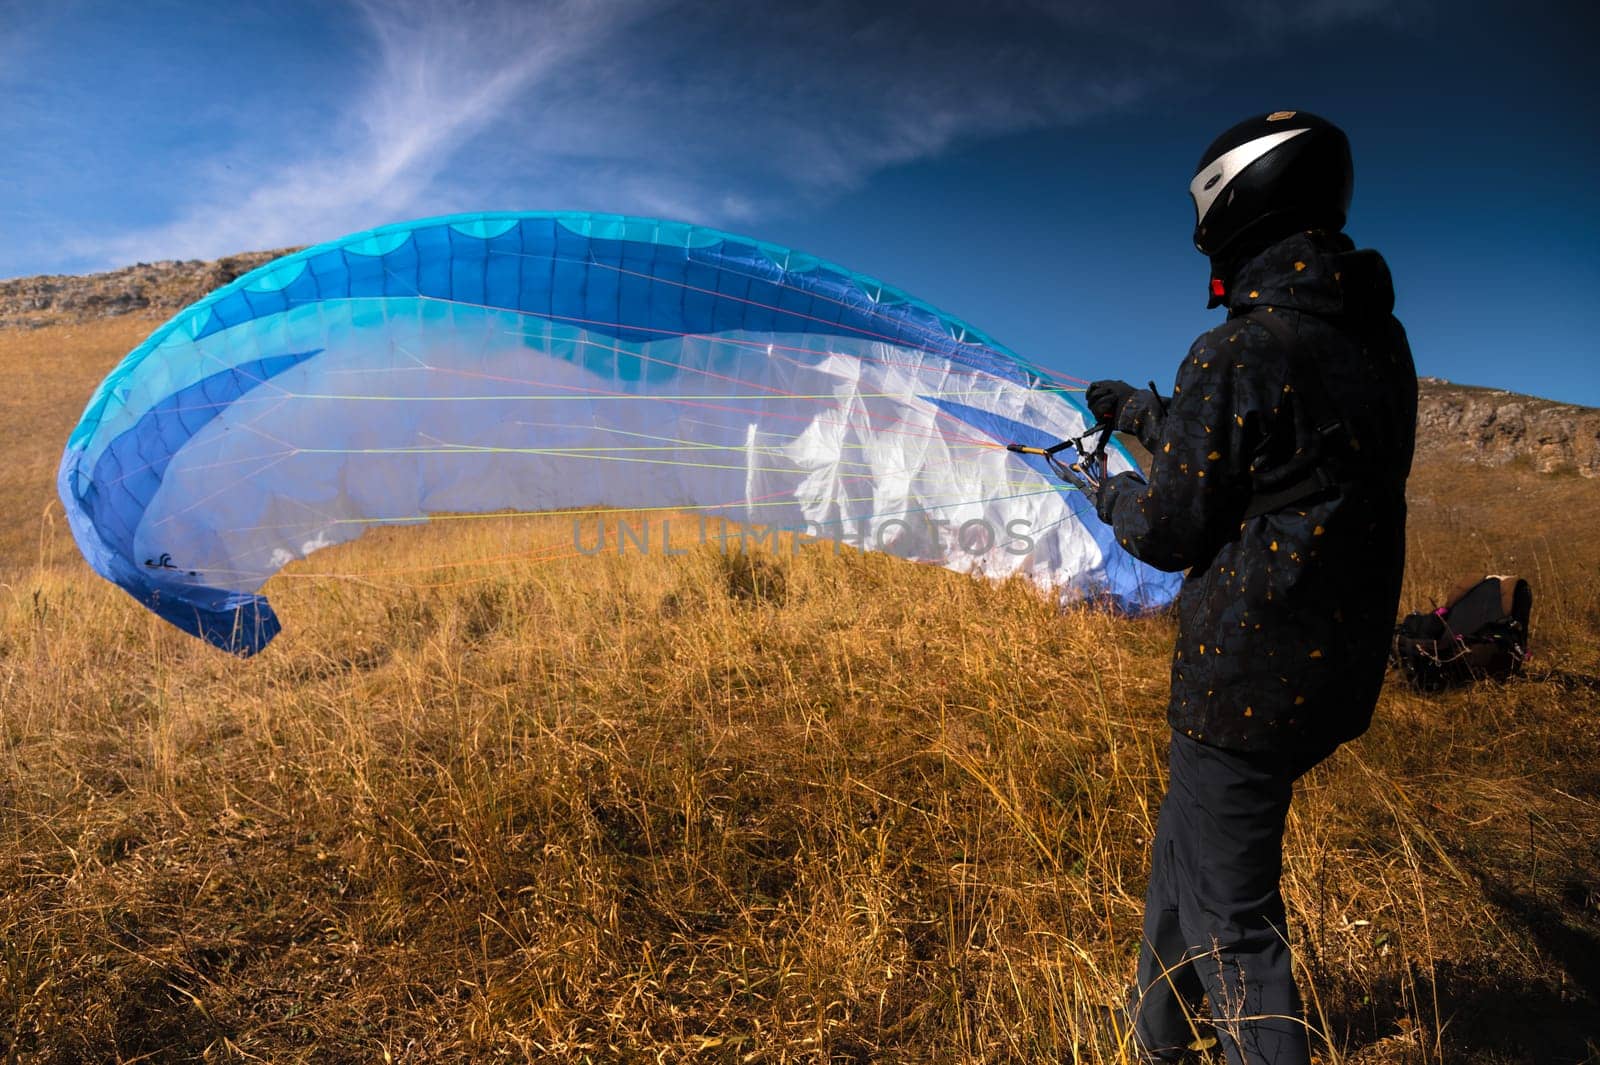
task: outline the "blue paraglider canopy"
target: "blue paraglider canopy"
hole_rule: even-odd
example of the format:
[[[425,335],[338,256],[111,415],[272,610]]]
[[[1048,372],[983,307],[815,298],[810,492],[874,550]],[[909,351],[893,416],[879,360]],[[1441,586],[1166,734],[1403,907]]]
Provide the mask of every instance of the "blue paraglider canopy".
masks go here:
[[[1169,602],[1177,581],[1126,556],[1078,496],[1055,484],[1039,459],[1005,452],[1007,442],[1040,446],[1084,431],[1084,411],[1068,391],[975,328],[878,281],[788,249],[691,225],[609,215],[510,213],[450,217],[388,226],[279,258],[186,308],[130,353],[99,387],[66,445],[58,485],[76,539],[91,566],[179,628],[241,655],[259,651],[281,626],[259,589],[283,565],[370,528],[447,513],[537,513],[577,507],[690,508],[820,536],[836,536],[909,558],[997,576],[1021,574],[1064,596],[1104,596],[1137,608]],[[977,541],[954,531],[974,521],[997,533]]]

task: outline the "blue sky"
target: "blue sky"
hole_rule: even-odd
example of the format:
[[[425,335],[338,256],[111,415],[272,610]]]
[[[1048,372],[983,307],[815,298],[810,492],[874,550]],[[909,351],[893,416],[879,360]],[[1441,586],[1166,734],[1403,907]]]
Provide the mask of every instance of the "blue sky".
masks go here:
[[[1185,188],[1202,147],[1237,118],[1271,109],[1311,109],[1345,126],[1355,147],[1357,180],[1349,232],[1389,256],[1420,372],[1600,406],[1600,369],[1591,311],[1600,282],[1600,88],[1586,52],[1600,27],[1586,5],[1304,0],[1291,6],[1258,0],[917,3],[610,0],[606,2],[124,3],[0,1],[0,278],[318,242],[391,221],[457,211],[512,209],[602,210],[680,218],[787,244],[885,279],[972,322],[1035,361],[1080,376],[1169,383],[1188,343],[1220,313],[1204,311],[1206,263],[1188,244],[1194,219]]]

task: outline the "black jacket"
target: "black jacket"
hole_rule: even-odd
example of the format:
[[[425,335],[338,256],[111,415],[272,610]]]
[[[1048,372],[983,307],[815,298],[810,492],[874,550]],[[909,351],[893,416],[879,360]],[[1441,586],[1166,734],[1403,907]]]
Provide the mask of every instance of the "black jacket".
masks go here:
[[[1237,270],[1228,293],[1229,320],[1197,339],[1180,369],[1171,400],[1137,392],[1118,416],[1118,429],[1137,435],[1153,455],[1148,486],[1127,473],[1114,478],[1100,498],[1100,512],[1128,551],[1159,569],[1189,570],[1178,603],[1180,629],[1172,667],[1170,725],[1202,743],[1244,751],[1326,749],[1366,731],[1380,689],[1400,591],[1404,558],[1405,484],[1413,455],[1417,380],[1405,332],[1393,315],[1393,291],[1387,267],[1376,251],[1357,251],[1343,234],[1299,234],[1273,245]],[[1290,347],[1247,315],[1269,307],[1296,331],[1298,342]],[[1246,518],[1251,503],[1284,491],[1302,497],[1279,511]],[[1319,467],[1331,483],[1319,489],[1305,478]]]

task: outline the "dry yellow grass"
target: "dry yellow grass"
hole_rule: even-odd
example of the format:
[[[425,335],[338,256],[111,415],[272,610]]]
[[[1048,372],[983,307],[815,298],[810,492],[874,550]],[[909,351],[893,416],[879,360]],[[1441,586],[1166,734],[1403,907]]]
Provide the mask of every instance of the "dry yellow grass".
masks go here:
[[[267,587],[287,632],[255,661],[236,662],[174,631],[86,570],[51,499],[58,449],[93,384],[150,323],[0,333],[8,396],[0,616],[0,1050],[12,1061],[1121,1061],[1120,1053],[1084,1024],[1087,1005],[1112,999],[1132,973],[1147,846],[1160,793],[1170,621],[1054,611],[1028,590],[824,547],[725,554],[708,546],[677,558],[574,554],[569,519],[498,519],[389,530],[297,564]],[[1286,884],[1312,1010],[1329,1062],[1592,1061],[1600,996],[1600,734],[1593,676],[1600,651],[1600,568],[1594,483],[1511,470],[1427,467],[1417,475],[1409,601],[1423,601],[1466,573],[1512,569],[1535,578],[1537,677],[1426,700],[1390,687],[1371,734],[1307,777],[1290,822]]]

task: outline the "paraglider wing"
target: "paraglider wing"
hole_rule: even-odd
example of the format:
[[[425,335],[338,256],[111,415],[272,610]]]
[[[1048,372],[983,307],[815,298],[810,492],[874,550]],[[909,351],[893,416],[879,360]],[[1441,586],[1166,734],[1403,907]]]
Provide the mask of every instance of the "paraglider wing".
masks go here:
[[[485,214],[394,225],[295,253],[261,267],[180,312],[134,351],[101,383],[65,448],[58,484],[75,537],[91,566],[178,627],[234,653],[254,654],[281,626],[259,589],[283,565],[377,525],[418,521],[443,513],[543,512],[568,508],[689,508],[998,576],[1020,573],[1064,595],[1101,595],[1138,608],[1170,601],[1176,582],[1125,555],[1075,494],[1061,490],[1039,461],[1004,451],[1005,443],[1047,444],[1084,430],[1084,412],[1062,389],[977,330],[877,281],[774,245],[678,223],[589,214]]]

